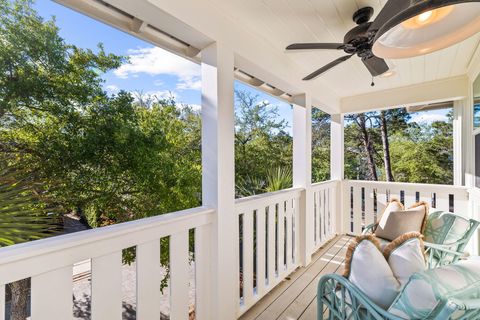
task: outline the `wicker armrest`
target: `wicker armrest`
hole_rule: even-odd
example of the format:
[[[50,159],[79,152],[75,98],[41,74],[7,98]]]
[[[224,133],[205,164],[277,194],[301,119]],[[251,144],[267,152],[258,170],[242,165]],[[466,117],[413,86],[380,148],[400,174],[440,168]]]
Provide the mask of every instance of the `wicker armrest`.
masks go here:
[[[375,230],[378,224],[379,223],[374,223],[367,225],[364,229],[362,233],[364,235],[370,234],[374,233]]]

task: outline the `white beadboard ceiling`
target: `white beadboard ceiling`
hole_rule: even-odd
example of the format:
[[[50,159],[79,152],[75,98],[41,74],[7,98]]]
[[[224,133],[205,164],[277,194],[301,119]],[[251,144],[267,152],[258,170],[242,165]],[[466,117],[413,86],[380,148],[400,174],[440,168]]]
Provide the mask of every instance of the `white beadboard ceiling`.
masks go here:
[[[226,0],[209,0],[215,7],[232,20],[242,25],[250,32],[255,33],[261,37],[273,47],[286,55],[302,68],[305,75],[319,68],[333,60],[345,54],[343,51],[323,50],[295,52],[285,52],[284,48],[289,44],[296,42],[343,42],[343,35],[356,25],[351,18],[354,12],[358,9],[369,5],[375,9],[375,17],[387,0]],[[317,78],[313,81],[329,88],[340,97],[345,97],[445,78],[465,74],[475,50],[479,44],[480,38],[480,33],[459,44],[427,55],[408,59],[386,61],[395,71],[395,76],[388,78],[375,78],[376,87],[370,87],[371,76],[358,57],[354,57]]]

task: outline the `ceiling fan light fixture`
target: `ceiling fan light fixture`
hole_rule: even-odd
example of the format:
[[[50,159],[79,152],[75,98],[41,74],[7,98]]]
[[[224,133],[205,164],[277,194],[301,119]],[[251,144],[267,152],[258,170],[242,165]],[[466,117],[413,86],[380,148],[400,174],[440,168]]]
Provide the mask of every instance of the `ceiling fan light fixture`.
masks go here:
[[[380,75],[381,78],[388,78],[392,77],[397,73],[393,70],[389,70]]]
[[[480,1],[466,0],[409,0],[399,12],[392,17],[380,28],[376,34],[372,50],[375,55],[382,58],[396,59],[413,57],[430,53],[450,46],[464,40],[480,31]]]

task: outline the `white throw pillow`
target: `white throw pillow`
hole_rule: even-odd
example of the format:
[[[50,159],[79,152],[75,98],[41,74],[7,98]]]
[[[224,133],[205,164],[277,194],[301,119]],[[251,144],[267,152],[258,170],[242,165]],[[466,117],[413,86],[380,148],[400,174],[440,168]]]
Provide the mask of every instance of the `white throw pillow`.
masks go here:
[[[396,279],[399,281],[402,287],[407,283],[412,274],[426,270],[427,267],[424,253],[425,251],[421,233],[416,232],[412,232],[403,235],[397,238],[384,248],[384,255],[388,262]]]
[[[347,252],[344,276],[355,285],[368,297],[375,303],[386,310],[395,299],[412,274],[425,270],[426,266],[424,254],[424,247],[421,234],[417,232],[412,232],[399,237],[389,244],[382,253],[378,239],[372,235],[365,235],[357,237],[354,242],[350,244]]]
[[[385,309],[389,307],[396,297],[401,287],[399,282],[395,277],[391,269],[379,248],[378,240],[374,236],[368,235],[357,237],[355,241],[349,246],[347,253],[346,263],[344,276],[355,285],[376,304]]]

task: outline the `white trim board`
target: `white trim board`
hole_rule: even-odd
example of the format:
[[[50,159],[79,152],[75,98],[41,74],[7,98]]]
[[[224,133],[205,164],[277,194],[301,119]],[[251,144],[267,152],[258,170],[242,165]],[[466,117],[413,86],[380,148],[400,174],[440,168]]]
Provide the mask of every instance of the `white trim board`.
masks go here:
[[[463,99],[468,96],[468,92],[469,80],[467,75],[454,77],[397,88],[390,89],[354,96],[343,98],[341,100],[341,113],[356,113],[370,111],[374,110],[389,109],[401,106],[407,106],[447,101],[454,101]]]

